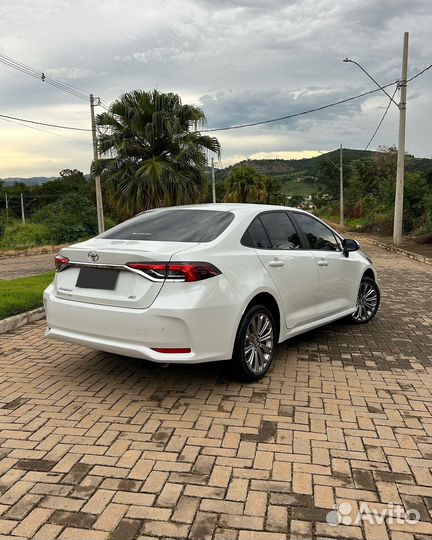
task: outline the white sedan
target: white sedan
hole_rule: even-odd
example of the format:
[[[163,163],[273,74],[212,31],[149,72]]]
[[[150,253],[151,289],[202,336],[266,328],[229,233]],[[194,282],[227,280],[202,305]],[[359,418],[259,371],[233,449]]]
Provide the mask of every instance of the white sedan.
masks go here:
[[[48,324],[47,337],[78,344],[113,353],[164,363],[195,363],[230,359],[237,374],[244,380],[258,380],[268,371],[273,361],[277,343],[338,319],[347,318],[354,323],[365,323],[373,318],[379,307],[380,293],[375,270],[355,240],[346,240],[320,220],[305,211],[287,207],[245,204],[204,204],[151,210],[140,214],[96,237],[63,249],[55,259],[56,273],[54,281],[44,292],[44,301]]]

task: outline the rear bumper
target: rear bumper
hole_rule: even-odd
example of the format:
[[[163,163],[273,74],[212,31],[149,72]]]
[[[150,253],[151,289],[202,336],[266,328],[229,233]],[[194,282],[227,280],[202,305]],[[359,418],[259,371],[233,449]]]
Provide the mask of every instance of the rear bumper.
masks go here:
[[[155,302],[148,309],[137,309],[114,307],[67,300],[56,297],[52,286],[48,287],[43,295],[48,325],[46,337],[77,344],[104,351],[164,363],[196,363],[230,359],[241,309],[241,302],[227,281],[220,278],[209,280],[205,287],[190,287],[186,295],[181,286],[164,287]],[[155,351],[151,348],[191,348],[191,353],[168,354]]]

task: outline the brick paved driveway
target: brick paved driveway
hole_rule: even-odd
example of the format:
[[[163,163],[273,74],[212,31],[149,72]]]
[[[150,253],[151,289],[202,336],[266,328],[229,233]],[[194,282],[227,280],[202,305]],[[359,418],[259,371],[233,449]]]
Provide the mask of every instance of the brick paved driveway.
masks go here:
[[[1,369],[0,402],[0,534],[8,538],[121,539],[166,537],[170,538],[263,540],[319,537],[416,539],[432,537],[432,396],[432,275],[430,267],[375,248],[367,249],[380,267],[384,300],[379,316],[369,325],[358,327],[334,324],[279,346],[276,364],[270,375],[258,384],[243,385],[228,379],[221,364],[162,368],[139,361],[43,340],[43,324],[29,326],[0,338]],[[419,511],[421,522],[416,525],[390,523],[372,526],[369,522],[333,527],[326,524],[326,515],[335,503],[350,502],[354,516],[360,502],[367,502],[370,510],[384,510],[388,502]]]
[[[0,258],[0,280],[6,280],[29,276],[32,275],[37,275],[54,270],[54,259],[55,253],[48,253],[46,254],[42,254],[10,257],[6,258]]]

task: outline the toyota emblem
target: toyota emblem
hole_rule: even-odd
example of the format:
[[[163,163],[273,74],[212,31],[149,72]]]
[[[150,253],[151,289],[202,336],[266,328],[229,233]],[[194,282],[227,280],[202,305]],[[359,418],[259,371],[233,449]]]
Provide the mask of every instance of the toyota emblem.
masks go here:
[[[94,251],[90,251],[89,253],[88,251],[88,259],[92,261],[93,262],[97,262],[99,259],[99,255],[98,253]]]

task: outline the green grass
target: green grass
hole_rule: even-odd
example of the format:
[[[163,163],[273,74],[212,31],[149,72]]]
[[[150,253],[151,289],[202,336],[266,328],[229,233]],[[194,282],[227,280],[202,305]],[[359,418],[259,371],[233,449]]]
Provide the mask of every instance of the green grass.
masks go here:
[[[360,232],[364,230],[369,224],[368,219],[364,217],[362,218],[345,218],[345,225],[352,231],[356,231]],[[327,211],[323,211],[318,209],[315,212],[317,216],[325,220],[335,223],[339,223],[339,214],[332,213]]]
[[[4,232],[4,235],[0,237],[0,250],[21,250],[42,245],[48,245],[52,243],[50,237],[48,228],[45,224],[31,223],[24,224],[17,221],[9,223]]]
[[[52,281],[54,276],[54,272],[50,272],[41,275],[0,281],[0,319],[2,319],[37,308],[43,305],[42,295],[44,290]]]
[[[318,190],[314,184],[309,184],[304,182],[300,182],[293,180],[288,180],[281,185],[281,190],[284,195],[305,195],[303,196],[310,195]]]

